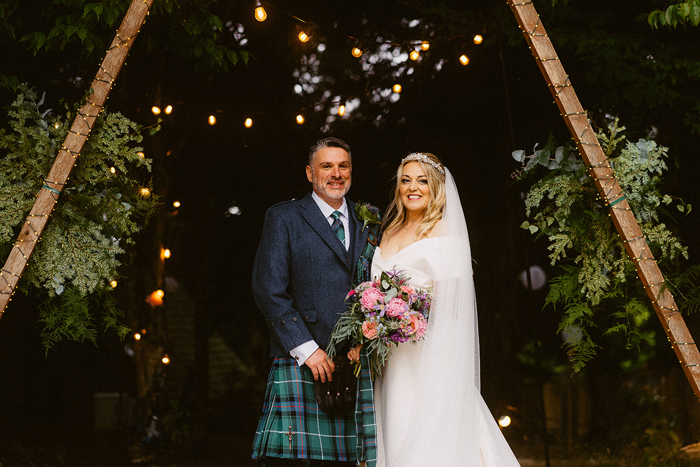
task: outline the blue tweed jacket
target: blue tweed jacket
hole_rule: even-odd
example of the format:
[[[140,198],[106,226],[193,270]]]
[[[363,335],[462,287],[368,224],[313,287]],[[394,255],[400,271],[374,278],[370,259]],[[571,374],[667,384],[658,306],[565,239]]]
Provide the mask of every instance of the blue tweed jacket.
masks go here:
[[[334,233],[329,223],[309,193],[303,199],[284,202],[273,206],[267,211],[261,240],[256,255],[253,271],[252,286],[256,302],[263,314],[270,332],[270,357],[288,356],[291,349],[313,339],[325,350],[334,327],[340,315],[347,307],[344,300],[352,285],[352,280],[358,260],[367,241],[369,229],[362,230],[362,224],[355,217],[355,203],[348,200],[350,243],[348,252]]]

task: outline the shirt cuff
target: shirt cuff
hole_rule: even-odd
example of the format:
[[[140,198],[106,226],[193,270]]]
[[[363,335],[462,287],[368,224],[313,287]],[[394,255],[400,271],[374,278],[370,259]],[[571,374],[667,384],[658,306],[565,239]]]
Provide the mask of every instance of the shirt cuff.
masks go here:
[[[309,357],[319,348],[318,344],[314,340],[310,340],[290,350],[290,354],[297,362],[299,366],[303,365],[308,357]]]

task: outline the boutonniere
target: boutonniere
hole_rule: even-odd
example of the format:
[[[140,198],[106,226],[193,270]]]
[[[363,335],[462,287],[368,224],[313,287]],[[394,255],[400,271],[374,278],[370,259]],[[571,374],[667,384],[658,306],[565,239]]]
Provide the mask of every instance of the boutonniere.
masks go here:
[[[362,232],[366,228],[368,224],[381,224],[380,212],[378,208],[367,203],[358,202],[355,207],[356,216],[359,220],[363,222]]]

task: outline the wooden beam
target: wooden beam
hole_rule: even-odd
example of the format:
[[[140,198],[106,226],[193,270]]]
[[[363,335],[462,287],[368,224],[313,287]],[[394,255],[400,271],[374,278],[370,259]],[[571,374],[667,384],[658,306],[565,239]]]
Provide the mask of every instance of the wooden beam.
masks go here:
[[[532,1],[508,0],[510,6],[560,111],[595,182],[599,193],[610,209],[610,214],[616,228],[624,242],[627,251],[637,268],[638,275],[657,314],[696,396],[700,399],[700,354],[670,291],[664,284],[664,279],[610,165],[601,147],[590,122],[558,57]]]
[[[0,274],[0,319],[4,313],[22,274],[63,188],[96,120],[104,105],[112,86],[125,62],[127,55],[154,0],[133,0],[107,52],[91,85],[91,91],[75,118],[55,161],[33,206]]]

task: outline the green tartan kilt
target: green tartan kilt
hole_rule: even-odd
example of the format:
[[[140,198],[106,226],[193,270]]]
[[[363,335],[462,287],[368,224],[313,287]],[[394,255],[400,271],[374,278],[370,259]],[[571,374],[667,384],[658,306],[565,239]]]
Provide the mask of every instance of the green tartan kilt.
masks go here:
[[[271,368],[262,412],[253,443],[253,459],[262,460],[266,457],[339,461],[367,461],[367,467],[373,467],[376,463],[376,422],[374,416],[374,393],[367,360],[363,350],[361,358],[362,370],[359,381],[355,413],[345,417],[325,413],[318,408],[314,395],[312,372],[305,366],[299,367],[295,359],[288,357],[276,357]]]

